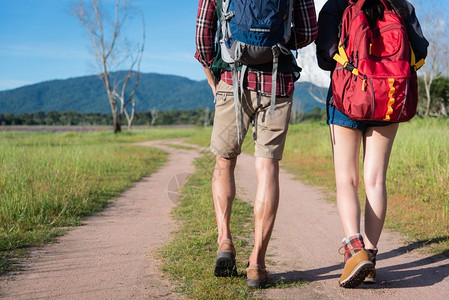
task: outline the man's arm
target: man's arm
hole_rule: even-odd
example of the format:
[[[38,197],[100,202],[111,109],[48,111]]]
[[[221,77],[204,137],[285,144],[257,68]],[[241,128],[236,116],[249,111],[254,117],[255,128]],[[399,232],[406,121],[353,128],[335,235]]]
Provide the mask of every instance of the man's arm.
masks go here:
[[[196,29],[196,50],[195,57],[203,66],[207,80],[214,94],[215,94],[215,80],[211,70],[211,66],[215,56],[215,47],[214,43],[217,27],[216,0],[199,0]]]
[[[215,95],[216,90],[215,79],[214,75],[212,74],[211,69],[203,66],[204,71],[209,85],[210,86],[213,93]]]
[[[292,36],[287,44],[287,48],[296,50],[297,49],[302,48],[310,44],[314,41],[316,37],[318,32],[318,28],[315,7],[313,0],[295,0],[294,3],[293,17],[294,25],[292,32]]]

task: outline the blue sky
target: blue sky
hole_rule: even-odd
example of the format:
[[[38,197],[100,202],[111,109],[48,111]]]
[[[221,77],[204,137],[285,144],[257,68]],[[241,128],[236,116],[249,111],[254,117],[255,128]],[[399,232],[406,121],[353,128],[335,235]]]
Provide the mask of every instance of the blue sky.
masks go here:
[[[43,81],[96,74],[90,49],[90,42],[85,30],[77,20],[69,14],[70,9],[75,0],[0,0],[0,91]],[[178,75],[201,81],[204,77],[201,66],[193,57],[195,50],[195,25],[198,0],[135,0],[133,4],[144,12],[146,24],[146,45],[141,67],[141,72],[153,72]],[[439,9],[447,11],[449,7],[449,1],[445,0],[435,1]],[[418,9],[420,4],[430,2],[425,0],[411,0]],[[317,8],[321,7],[324,0],[317,0]],[[105,0],[106,4],[113,5],[114,0]]]

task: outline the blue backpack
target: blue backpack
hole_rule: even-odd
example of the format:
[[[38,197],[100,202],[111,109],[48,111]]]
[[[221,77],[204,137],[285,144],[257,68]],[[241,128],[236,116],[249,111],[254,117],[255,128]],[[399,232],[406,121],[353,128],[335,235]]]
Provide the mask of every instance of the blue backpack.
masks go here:
[[[239,135],[238,117],[239,111],[238,107],[239,103],[238,91],[242,86],[247,67],[273,62],[272,74],[271,109],[270,113],[273,114],[274,110],[276,94],[276,77],[278,69],[278,59],[280,54],[293,55],[285,46],[291,36],[291,32],[293,9],[293,0],[222,0],[220,24],[221,38],[219,42],[223,61],[230,64],[232,72],[236,113],[237,130]],[[238,73],[237,69],[241,67],[240,80],[240,87],[239,84]]]

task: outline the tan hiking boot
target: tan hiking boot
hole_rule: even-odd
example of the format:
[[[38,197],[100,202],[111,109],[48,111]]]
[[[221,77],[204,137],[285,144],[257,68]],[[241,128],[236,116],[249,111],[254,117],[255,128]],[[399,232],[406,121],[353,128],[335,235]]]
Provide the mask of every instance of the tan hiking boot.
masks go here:
[[[364,283],[376,283],[376,270],[374,267],[371,272],[367,275],[364,281]]]
[[[249,263],[247,269],[246,267],[247,277],[247,284],[249,287],[256,288],[264,288],[266,284],[268,279],[268,275],[266,269],[257,264],[249,265]]]
[[[347,288],[351,288],[356,287],[363,283],[366,277],[374,268],[374,264],[370,259],[368,254],[366,250],[361,247],[352,257],[345,262],[345,266],[342,274],[339,281],[340,286]]]
[[[215,276],[220,277],[225,277],[236,276],[237,272],[235,260],[235,256],[236,252],[233,244],[230,239],[225,239],[221,241],[218,249],[216,261],[214,271]]]
[[[373,269],[367,276],[364,281],[364,283],[366,283],[371,284],[376,283],[376,271],[374,267]],[[376,262],[376,257],[378,252],[378,248],[376,247],[372,248],[374,249],[366,249],[366,250],[368,253],[371,261],[373,262],[375,268]]]

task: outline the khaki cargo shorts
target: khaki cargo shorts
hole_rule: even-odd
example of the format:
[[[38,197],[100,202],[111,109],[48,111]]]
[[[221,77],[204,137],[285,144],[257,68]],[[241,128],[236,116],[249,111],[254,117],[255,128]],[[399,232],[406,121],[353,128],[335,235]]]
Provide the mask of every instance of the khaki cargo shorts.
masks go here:
[[[260,157],[273,158],[280,160],[282,158],[290,116],[292,104],[292,94],[288,97],[277,97],[276,101],[274,114],[270,115],[270,96],[266,96],[253,91],[244,90],[243,96],[241,100],[243,104],[243,128],[239,128],[244,138],[251,123],[253,127],[253,137],[255,145],[255,151],[254,156]],[[211,140],[211,150],[215,155],[227,158],[237,157],[241,152],[242,141],[238,142],[233,89],[232,85],[220,81],[216,89],[216,98],[214,122]],[[242,127],[242,123],[240,119],[238,127]]]

